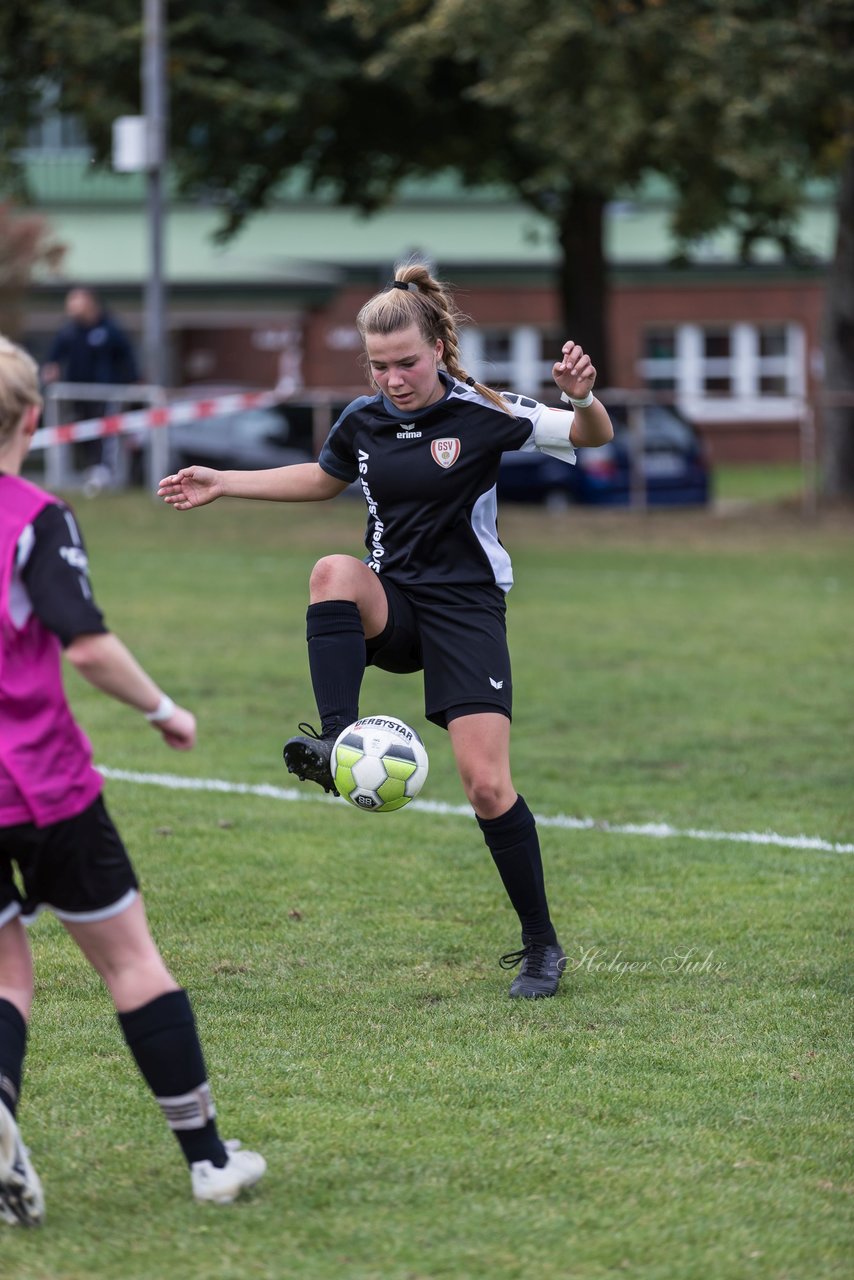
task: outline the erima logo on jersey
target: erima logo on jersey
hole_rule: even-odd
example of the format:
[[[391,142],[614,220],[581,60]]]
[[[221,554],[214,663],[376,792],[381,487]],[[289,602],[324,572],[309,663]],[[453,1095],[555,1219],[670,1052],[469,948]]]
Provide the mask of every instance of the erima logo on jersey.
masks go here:
[[[461,445],[459,438],[445,438],[436,440],[431,443],[431,454],[435,462],[444,469],[450,468],[456,461],[460,455]]]
[[[496,689],[500,689],[503,687],[504,681],[500,680],[497,681],[491,677],[489,677],[490,684]]]
[[[403,429],[397,432],[397,439],[420,439],[422,436],[422,432],[414,430],[415,424],[404,424]]]

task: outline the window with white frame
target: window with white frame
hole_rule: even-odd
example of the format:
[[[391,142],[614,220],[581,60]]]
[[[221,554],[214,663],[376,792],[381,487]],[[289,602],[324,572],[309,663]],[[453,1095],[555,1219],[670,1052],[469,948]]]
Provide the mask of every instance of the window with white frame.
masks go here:
[[[552,377],[552,366],[559,356],[563,339],[557,331],[544,330],[531,324],[512,327],[463,328],[460,335],[462,366],[479,381],[499,389],[510,389],[542,399],[554,400],[559,394]]]
[[[738,323],[730,324],[652,326],[643,333],[643,349],[639,367],[645,385],[653,390],[673,392],[684,411],[695,419],[706,420],[745,417],[756,419],[786,418],[796,416],[805,390],[805,338],[802,326],[791,323]]]

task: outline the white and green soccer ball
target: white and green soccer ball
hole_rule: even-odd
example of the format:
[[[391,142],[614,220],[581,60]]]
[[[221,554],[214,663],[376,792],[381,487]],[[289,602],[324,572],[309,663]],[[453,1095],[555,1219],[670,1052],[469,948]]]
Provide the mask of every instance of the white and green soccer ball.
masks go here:
[[[372,812],[385,812],[397,810],[409,803],[421,790],[428,774],[428,757],[423,742],[415,730],[397,718],[389,716],[370,716],[361,718],[343,730],[334,744],[330,764],[335,787],[342,796],[357,808]]]

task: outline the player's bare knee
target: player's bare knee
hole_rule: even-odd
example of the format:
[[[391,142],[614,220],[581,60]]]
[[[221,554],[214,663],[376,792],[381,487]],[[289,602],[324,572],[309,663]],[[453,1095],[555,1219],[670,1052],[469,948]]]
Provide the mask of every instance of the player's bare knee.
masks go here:
[[[500,816],[509,806],[506,801],[506,789],[501,781],[490,775],[473,775],[467,779],[463,779],[464,788],[468,799],[478,816],[488,819]]]
[[[352,599],[354,593],[353,568],[358,562],[353,557],[344,555],[332,555],[321,558],[315,565],[310,575],[309,588],[311,604],[336,599]]]

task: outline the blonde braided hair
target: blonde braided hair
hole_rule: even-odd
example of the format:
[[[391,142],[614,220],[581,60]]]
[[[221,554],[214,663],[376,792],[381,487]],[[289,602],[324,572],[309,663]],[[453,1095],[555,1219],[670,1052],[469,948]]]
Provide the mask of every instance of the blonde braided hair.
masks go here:
[[[512,412],[506,400],[497,392],[470,377],[460,363],[458,326],[468,318],[457,307],[446,285],[434,279],[424,263],[409,263],[395,266],[394,281],[408,288],[391,287],[375,295],[359,310],[356,322],[363,343],[369,335],[384,335],[400,331],[414,323],[427,343],[432,344],[438,339],[444,343],[442,361],[448,373],[454,378],[466,383],[500,409],[512,416]]]

